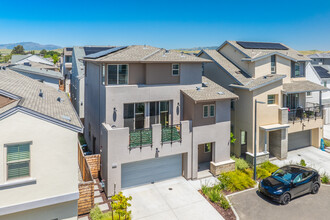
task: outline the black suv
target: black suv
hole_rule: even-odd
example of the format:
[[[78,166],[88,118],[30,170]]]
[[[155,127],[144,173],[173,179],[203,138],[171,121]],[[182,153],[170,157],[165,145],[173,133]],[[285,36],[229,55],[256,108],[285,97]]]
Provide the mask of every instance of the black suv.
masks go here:
[[[259,192],[284,205],[288,204],[291,199],[298,196],[308,193],[316,194],[319,190],[320,184],[320,176],[317,171],[311,168],[294,165],[289,165],[281,168],[274,172],[271,176],[264,179],[260,181],[259,188]]]

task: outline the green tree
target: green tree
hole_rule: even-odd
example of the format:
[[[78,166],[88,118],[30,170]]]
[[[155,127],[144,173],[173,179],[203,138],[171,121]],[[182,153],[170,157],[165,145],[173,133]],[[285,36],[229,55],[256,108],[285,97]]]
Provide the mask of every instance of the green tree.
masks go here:
[[[40,55],[46,56],[45,55],[47,52],[48,51],[44,49],[40,51]]]
[[[55,64],[58,62],[59,58],[57,54],[54,54],[52,57],[54,65]]]
[[[11,55],[10,54],[5,56],[4,56],[3,60],[5,63],[9,63],[7,62],[11,59]]]
[[[127,208],[131,206],[132,205],[128,202],[133,199],[132,198],[131,196],[127,197],[124,196],[122,192],[118,192],[120,193],[115,195],[112,197],[112,202],[111,204],[113,212],[112,213],[112,219],[114,219],[114,212],[119,215],[119,219],[121,219],[121,217],[125,217],[125,219],[131,215],[131,211],[127,211]]]
[[[30,54],[34,55],[36,53],[34,52],[36,51],[32,50],[31,49]]]
[[[23,46],[21,45],[17,45],[16,48],[15,46],[11,52],[11,54],[25,54],[25,51]]]
[[[234,136],[234,134],[232,132],[230,133],[231,143],[235,143],[236,139]]]

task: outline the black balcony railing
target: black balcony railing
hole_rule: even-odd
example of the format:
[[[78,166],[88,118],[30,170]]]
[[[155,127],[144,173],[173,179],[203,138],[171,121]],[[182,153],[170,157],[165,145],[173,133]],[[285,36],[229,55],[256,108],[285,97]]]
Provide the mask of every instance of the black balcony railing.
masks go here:
[[[131,131],[130,132],[130,141],[129,146],[132,148],[137,147],[141,147],[147,145],[152,145],[152,129],[150,128],[145,128],[143,129],[138,129]]]
[[[322,106],[316,106],[312,107],[302,108],[293,109],[289,109],[288,114],[288,120],[293,122],[294,123],[296,121],[310,120],[319,118],[323,118],[322,111]]]
[[[181,124],[177,124],[175,125],[171,125],[163,126],[162,129],[162,143],[170,142],[170,143],[174,142],[181,141],[182,136],[181,135]]]

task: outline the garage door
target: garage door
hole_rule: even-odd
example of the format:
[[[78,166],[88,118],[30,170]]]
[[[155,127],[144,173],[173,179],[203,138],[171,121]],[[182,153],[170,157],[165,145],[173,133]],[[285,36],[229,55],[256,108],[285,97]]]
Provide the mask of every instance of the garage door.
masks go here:
[[[180,154],[178,155],[170,156],[152,159],[137,162],[122,164],[122,178],[121,183],[123,188],[146,184],[163,180],[180,176],[182,176],[182,155]]]
[[[304,147],[310,146],[311,144],[311,134],[310,130],[305,131],[292,133],[288,135],[288,149],[289,151],[292,150]]]

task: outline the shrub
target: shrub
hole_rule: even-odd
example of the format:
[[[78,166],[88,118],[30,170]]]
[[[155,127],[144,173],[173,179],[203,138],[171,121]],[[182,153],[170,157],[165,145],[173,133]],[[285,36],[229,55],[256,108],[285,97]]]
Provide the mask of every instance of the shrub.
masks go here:
[[[211,201],[215,203],[220,201],[220,196],[221,198],[220,193],[220,191],[214,188],[212,188],[208,191],[207,195]]]
[[[220,202],[219,202],[221,207],[226,210],[229,208],[230,208],[230,204],[229,203],[225,196],[222,194],[220,196]]]
[[[232,160],[235,160],[235,168],[239,170],[244,170],[248,168],[249,168],[249,164],[243,159],[241,158],[237,158],[234,156],[230,158],[234,159]]]
[[[262,163],[258,166],[261,168],[267,170],[270,174],[274,172],[278,169],[280,168],[276,165],[271,163],[272,162],[267,161]]]
[[[249,188],[253,187],[255,184],[255,183],[251,178],[250,176],[243,172],[238,170],[234,171],[223,173],[218,177],[219,181],[223,184],[225,190],[232,191],[230,192],[240,191]]]
[[[300,165],[305,167],[306,165],[306,163],[304,159],[301,159],[300,161]]]
[[[257,178],[259,179],[263,179],[268,177],[272,174],[269,172],[267,172],[269,171],[258,166],[257,169]]]
[[[326,184],[330,183],[330,179],[328,175],[324,174],[321,176],[321,182],[325,184]]]
[[[203,194],[206,195],[207,195],[208,191],[209,192],[210,189],[211,188],[205,185],[202,185],[201,189]]]

